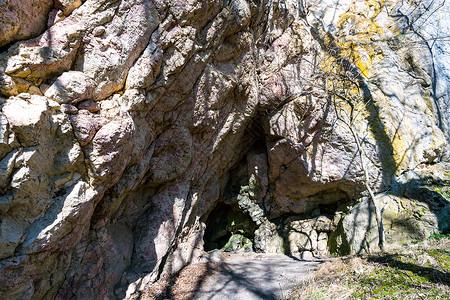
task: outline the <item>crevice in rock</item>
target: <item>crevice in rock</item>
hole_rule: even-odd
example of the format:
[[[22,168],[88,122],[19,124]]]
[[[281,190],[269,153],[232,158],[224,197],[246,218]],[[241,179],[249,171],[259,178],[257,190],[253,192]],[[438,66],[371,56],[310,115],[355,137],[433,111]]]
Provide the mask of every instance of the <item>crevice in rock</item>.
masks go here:
[[[15,42],[8,44],[0,47],[0,53],[2,53],[8,51],[9,47]]]
[[[204,237],[205,246],[204,247],[205,251],[208,251],[216,249],[221,249],[225,251],[231,251],[235,252],[242,251],[253,251],[252,242],[257,226],[249,216],[241,211],[233,205],[226,204],[223,202],[219,202],[216,206],[209,214],[206,220],[206,227]]]

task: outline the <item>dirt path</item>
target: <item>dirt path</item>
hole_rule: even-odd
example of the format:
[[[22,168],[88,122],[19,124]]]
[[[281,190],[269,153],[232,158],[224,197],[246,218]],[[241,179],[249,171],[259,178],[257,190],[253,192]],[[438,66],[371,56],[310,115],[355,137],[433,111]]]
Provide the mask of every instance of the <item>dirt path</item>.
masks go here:
[[[243,254],[231,254],[216,252],[211,254],[200,263],[191,265],[180,272],[176,278],[166,278],[164,283],[159,282],[140,299],[166,299],[231,300],[282,299],[288,296],[290,290],[300,282],[306,280],[322,261],[308,261],[294,259],[284,255],[247,253]]]

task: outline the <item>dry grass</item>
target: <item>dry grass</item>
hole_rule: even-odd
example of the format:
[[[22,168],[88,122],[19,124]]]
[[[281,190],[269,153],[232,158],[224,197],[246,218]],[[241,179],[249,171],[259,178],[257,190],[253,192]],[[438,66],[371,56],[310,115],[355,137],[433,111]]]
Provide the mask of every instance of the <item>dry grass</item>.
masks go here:
[[[321,265],[310,280],[299,285],[291,294],[289,299],[423,299],[450,299],[450,237],[445,237],[440,239],[432,239],[416,244],[410,245],[396,252],[379,256],[363,257],[350,257],[334,259]]]

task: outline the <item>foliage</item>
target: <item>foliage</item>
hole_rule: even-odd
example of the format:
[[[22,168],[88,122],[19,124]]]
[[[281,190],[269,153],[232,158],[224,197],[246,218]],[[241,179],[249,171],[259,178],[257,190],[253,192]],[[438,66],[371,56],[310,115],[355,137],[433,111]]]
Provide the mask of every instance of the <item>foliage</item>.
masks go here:
[[[439,240],[439,239],[448,238],[450,239],[450,234],[445,234],[439,232],[432,234],[430,237],[430,239],[434,239]]]

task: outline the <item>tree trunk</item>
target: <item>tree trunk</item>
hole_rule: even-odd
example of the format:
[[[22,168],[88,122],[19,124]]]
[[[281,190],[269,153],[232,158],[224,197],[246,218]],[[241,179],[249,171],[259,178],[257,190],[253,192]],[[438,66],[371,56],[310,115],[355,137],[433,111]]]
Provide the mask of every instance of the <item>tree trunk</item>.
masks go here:
[[[381,251],[385,252],[385,237],[382,219],[382,212],[379,207],[378,202],[369,183],[370,182],[368,172],[365,164],[364,159],[365,154],[360,142],[359,138],[356,132],[351,124],[347,124],[356,142],[359,154],[362,169],[364,173],[365,179],[365,186],[369,193],[371,201],[375,209],[375,211],[379,237],[378,244]]]

